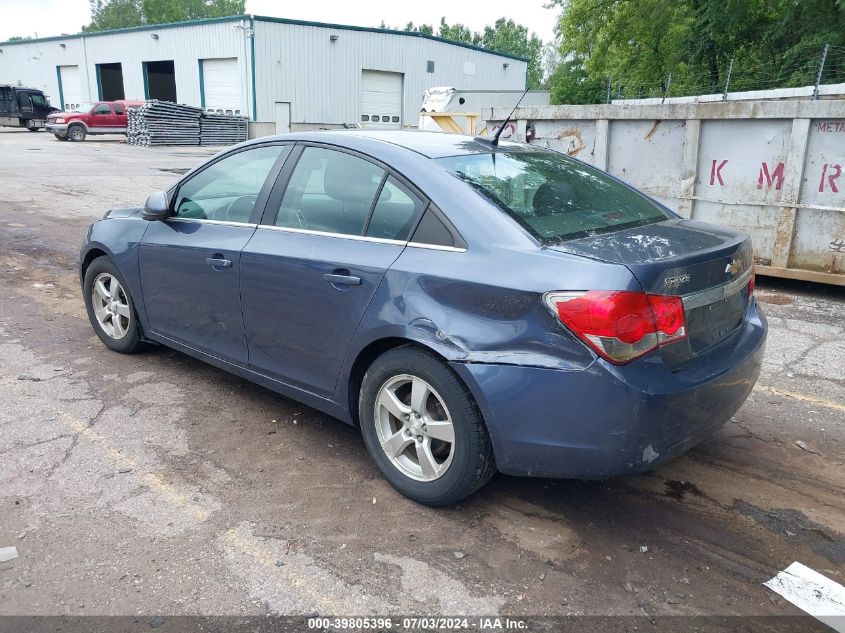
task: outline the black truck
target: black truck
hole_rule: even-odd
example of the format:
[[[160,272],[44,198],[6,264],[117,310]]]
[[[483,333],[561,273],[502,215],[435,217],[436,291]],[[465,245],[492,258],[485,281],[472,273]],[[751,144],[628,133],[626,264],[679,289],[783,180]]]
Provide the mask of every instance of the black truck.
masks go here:
[[[0,126],[9,127],[23,127],[34,132],[44,128],[48,114],[58,109],[51,107],[48,99],[41,90],[0,84]]]

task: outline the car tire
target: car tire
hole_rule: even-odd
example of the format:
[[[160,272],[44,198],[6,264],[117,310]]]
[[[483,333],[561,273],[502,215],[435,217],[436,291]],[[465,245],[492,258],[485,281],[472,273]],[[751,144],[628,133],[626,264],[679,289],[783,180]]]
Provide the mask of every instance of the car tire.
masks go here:
[[[359,400],[359,419],[365,443],[370,454],[391,485],[404,495],[419,503],[436,507],[455,504],[486,484],[497,471],[491,441],[477,404],[464,383],[441,359],[415,346],[409,345],[389,350],[373,362],[363,378]],[[451,432],[452,442],[447,441]]]
[[[80,142],[84,141],[87,135],[85,128],[81,125],[72,125],[68,128],[67,132],[67,136],[68,140],[75,142]]]
[[[64,141],[68,141],[67,136],[63,136],[58,134],[54,134],[54,135],[57,140]]]
[[[122,353],[132,353],[138,351],[146,346],[143,340],[140,326],[128,286],[115,265],[107,256],[101,256],[91,262],[85,273],[83,285],[84,300],[89,319],[98,337],[111,350]]]

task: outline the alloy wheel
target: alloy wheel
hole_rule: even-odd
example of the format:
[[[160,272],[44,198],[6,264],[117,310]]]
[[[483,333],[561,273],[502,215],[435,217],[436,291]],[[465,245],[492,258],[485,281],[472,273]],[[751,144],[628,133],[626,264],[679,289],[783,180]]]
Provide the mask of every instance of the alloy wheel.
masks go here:
[[[442,398],[431,385],[420,377],[402,373],[391,378],[382,385],[376,398],[374,416],[379,443],[392,464],[405,475],[415,480],[426,482],[440,478],[449,468],[455,452],[455,431],[449,412]]]
[[[100,327],[108,336],[116,340],[121,339],[129,332],[131,323],[131,310],[129,306],[127,295],[116,277],[108,273],[102,273],[95,278],[91,291],[93,311]]]

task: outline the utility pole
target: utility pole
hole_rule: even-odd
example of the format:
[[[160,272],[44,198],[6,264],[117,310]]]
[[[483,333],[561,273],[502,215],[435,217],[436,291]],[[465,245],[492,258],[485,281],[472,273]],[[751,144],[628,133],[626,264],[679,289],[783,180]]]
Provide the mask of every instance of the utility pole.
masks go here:
[[[825,44],[824,50],[821,58],[817,75],[815,82],[812,100],[818,100],[819,96],[819,85],[820,85],[824,67],[829,48],[829,44]]]
[[[665,103],[665,101],[668,95],[671,83],[672,75],[671,71],[668,76],[664,93],[661,103]]]
[[[722,99],[723,102],[727,100],[728,90],[732,72],[733,58],[731,58],[729,64],[727,72],[725,84]]]

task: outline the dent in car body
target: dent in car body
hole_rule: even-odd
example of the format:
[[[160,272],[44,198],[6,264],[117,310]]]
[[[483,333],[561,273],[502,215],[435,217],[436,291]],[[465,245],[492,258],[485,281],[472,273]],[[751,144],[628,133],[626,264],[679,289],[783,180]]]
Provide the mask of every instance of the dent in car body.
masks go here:
[[[580,239],[553,247],[541,247],[522,228],[461,181],[438,168],[423,154],[353,133],[282,135],[279,140],[332,142],[376,157],[410,180],[443,211],[468,244],[465,252],[454,252],[406,246],[382,276],[348,344],[330,396],[297,386],[174,341],[149,334],[144,302],[156,299],[143,296],[138,274],[138,246],[149,223],[140,218],[140,210],[115,211],[92,228],[83,254],[96,245],[112,256],[136,298],[141,324],[149,337],[346,421],[355,420],[347,390],[355,359],[370,344],[393,337],[415,342],[442,355],[473,393],[489,429],[500,469],[511,474],[594,477],[641,471],[675,455],[725,422],[744,400],[759,372],[766,324],[751,301],[742,329],[696,365],[674,373],[657,352],[620,368],[603,361],[557,322],[541,301],[543,293],[554,290],[652,290],[644,285],[663,281],[671,259],[684,254],[670,245],[673,231],[683,231],[689,249],[699,240],[701,264],[747,251],[744,234],[677,219],[599,238],[599,247]],[[649,445],[659,455],[651,462],[643,461]],[[253,283],[273,283],[268,277]]]

